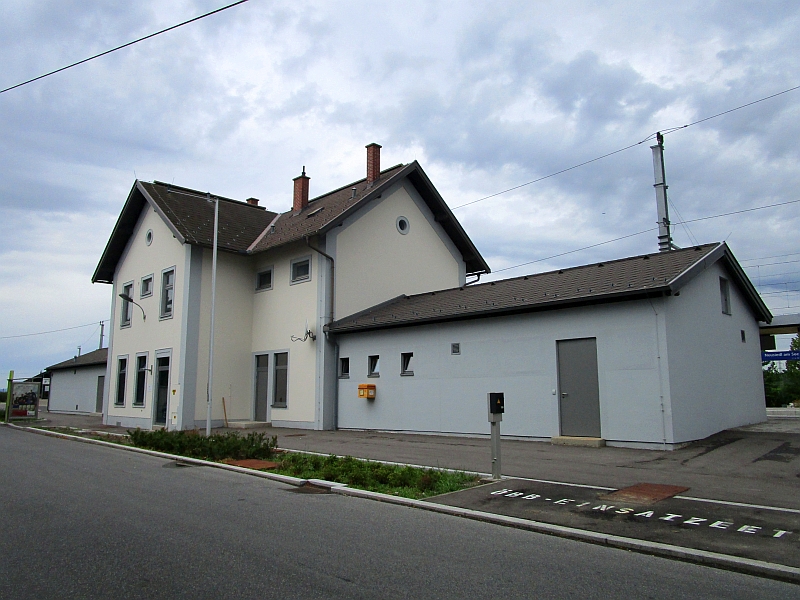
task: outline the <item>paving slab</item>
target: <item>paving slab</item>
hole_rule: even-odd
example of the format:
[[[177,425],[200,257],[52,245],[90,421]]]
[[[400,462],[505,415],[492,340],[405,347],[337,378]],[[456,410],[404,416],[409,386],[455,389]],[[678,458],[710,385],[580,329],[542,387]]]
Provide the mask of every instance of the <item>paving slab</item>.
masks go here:
[[[680,494],[657,501],[648,501],[641,496],[636,500],[615,498],[606,489],[515,479],[509,479],[428,499],[429,502],[595,532],[711,552],[793,567],[800,567],[800,510],[776,510],[768,508],[712,502],[701,502]]]

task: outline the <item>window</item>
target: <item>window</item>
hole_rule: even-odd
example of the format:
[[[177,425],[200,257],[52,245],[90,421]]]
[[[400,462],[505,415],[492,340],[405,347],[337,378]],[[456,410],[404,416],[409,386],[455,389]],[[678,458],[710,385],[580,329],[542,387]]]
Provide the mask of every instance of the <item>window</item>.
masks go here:
[[[118,360],[118,377],[115,401],[115,406],[123,406],[125,402],[126,376],[127,370],[127,357],[120,357]]]
[[[746,343],[746,335],[745,330],[740,330],[741,335],[741,339],[742,343]]]
[[[291,284],[298,283],[310,280],[311,276],[311,258],[309,256],[291,261],[291,266],[290,270],[291,274]]]
[[[259,291],[272,289],[273,269],[274,268],[270,267],[269,268],[258,273],[256,277],[256,291]]]
[[[152,274],[142,278],[141,282],[140,291],[140,298],[143,298],[151,296],[153,292],[153,276]]]
[[[401,376],[412,376],[414,375],[412,362],[413,358],[413,352],[406,353],[401,353]]]
[[[339,378],[349,378],[350,364],[349,357],[340,357],[339,362]]]
[[[151,229],[146,232],[145,237],[145,242],[147,246],[150,246],[153,240],[153,232]]]
[[[123,299],[121,309],[121,318],[120,327],[128,327],[131,325],[132,313],[132,302]],[[130,282],[123,285],[122,290],[122,294],[132,298],[133,282]]]
[[[731,315],[730,293],[730,289],[728,280],[724,278],[720,277],[719,279],[720,287],[721,305],[722,313],[727,315]]]
[[[133,406],[144,406],[145,402],[145,394],[147,379],[147,354],[143,355],[137,355],[136,360],[136,377],[135,396],[133,402]]]
[[[379,366],[379,355],[368,356],[368,377],[380,377]]]
[[[288,352],[274,354],[274,390],[272,406],[276,408],[287,408],[288,370]]]
[[[160,318],[171,318],[173,314],[174,291],[175,271],[173,267],[162,272],[161,306],[160,314]]]
[[[460,343],[452,343],[451,346],[451,354],[454,355],[460,355]]]

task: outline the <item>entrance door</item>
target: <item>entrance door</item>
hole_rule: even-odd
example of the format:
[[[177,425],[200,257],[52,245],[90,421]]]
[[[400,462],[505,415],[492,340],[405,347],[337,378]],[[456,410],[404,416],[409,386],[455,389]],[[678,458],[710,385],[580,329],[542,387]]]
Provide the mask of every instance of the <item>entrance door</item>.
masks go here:
[[[169,369],[170,357],[157,357],[156,361],[157,367],[157,385],[154,423],[158,425],[166,425],[167,415],[169,384]]]
[[[580,437],[601,437],[596,338],[565,340],[557,341],[558,376],[561,435]]]
[[[254,420],[267,422],[268,389],[269,364],[269,355],[258,355],[256,358],[256,382],[255,401]]]
[[[102,375],[98,377],[96,395],[96,413],[102,413],[103,409],[104,380],[106,376]]]

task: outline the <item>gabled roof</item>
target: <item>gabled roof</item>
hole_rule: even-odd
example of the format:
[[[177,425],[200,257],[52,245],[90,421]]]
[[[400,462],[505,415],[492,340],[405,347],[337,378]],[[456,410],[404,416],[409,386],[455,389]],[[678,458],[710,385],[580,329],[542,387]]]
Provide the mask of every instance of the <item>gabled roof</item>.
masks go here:
[[[306,208],[298,214],[290,211],[280,214],[228,198],[219,197],[219,249],[223,251],[254,254],[327,232],[367,203],[378,198],[393,184],[407,177],[464,258],[468,274],[489,272],[489,267],[419,165],[415,160],[410,165],[397,165],[381,172],[380,177],[370,185],[362,179],[311,200]],[[148,205],[158,212],[177,239],[182,243],[211,247],[213,243],[214,208],[207,193],[156,181],[151,183],[136,180],[92,278],[93,282],[112,283],[115,270],[144,207]]]
[[[102,348],[91,352],[77,356],[57,364],[47,367],[44,371],[53,371],[57,370],[78,368],[101,365],[105,365],[107,362],[108,348]]]
[[[397,165],[381,172],[380,177],[370,185],[365,178],[313,199],[301,213],[288,212],[281,214],[274,223],[274,233],[271,227],[261,235],[249,249],[254,253],[264,251],[290,242],[324,233],[343,222],[346,218],[366,204],[378,198],[391,186],[405,178],[409,180],[464,258],[468,274],[490,272],[489,267],[421,167],[418,161],[405,165]]]
[[[704,245],[686,249],[655,253],[481,284],[408,296],[401,296],[332,323],[327,330],[336,333],[342,333],[529,312],[673,294],[710,265],[721,260],[730,275],[738,284],[758,320],[771,320],[770,312],[726,245],[722,243]]]
[[[92,282],[112,283],[116,266],[122,255],[144,207],[149,205],[160,215],[177,239],[181,242],[210,248],[213,244],[214,204],[208,201],[206,193],[156,181],[151,183],[137,180],[132,188],[93,276]],[[260,207],[218,196],[211,196],[219,199],[219,221],[218,248],[222,251],[245,253],[252,242],[278,214]]]

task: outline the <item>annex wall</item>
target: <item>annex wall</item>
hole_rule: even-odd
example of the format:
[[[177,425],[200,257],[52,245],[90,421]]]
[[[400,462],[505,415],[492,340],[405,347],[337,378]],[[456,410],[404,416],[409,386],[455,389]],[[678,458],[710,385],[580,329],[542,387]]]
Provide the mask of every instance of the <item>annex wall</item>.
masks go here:
[[[602,437],[611,442],[662,444],[667,433],[661,408],[658,348],[654,315],[649,302],[635,301],[620,303],[493,318],[338,335],[339,356],[350,358],[350,378],[339,379],[339,428],[343,428],[474,434],[489,434],[486,394],[493,391],[505,392],[505,413],[501,428],[503,435],[546,439],[560,434],[556,347],[557,340],[596,337],[597,343]],[[374,383],[377,387],[377,400],[358,399],[357,388],[359,383]],[[413,352],[413,376],[400,376],[400,353]],[[380,355],[380,378],[367,378],[369,355]],[[460,344],[460,355],[451,355],[451,343]]]
[[[106,365],[102,364],[94,366],[84,366],[73,369],[59,369],[51,373],[50,395],[48,402],[48,411],[60,413],[96,413],[96,407],[98,378],[106,375]]]
[[[336,228],[326,235],[328,252],[336,257],[336,319],[341,318],[402,294],[409,295],[464,285],[465,264],[460,254],[411,184],[406,182],[394,186],[385,192],[382,198],[372,203],[347,220],[341,229]],[[403,234],[398,230],[398,220],[404,216],[408,224],[407,233]]]
[[[680,290],[680,295],[670,297],[666,305],[667,341],[674,429],[676,442],[701,439],[721,430],[764,421],[766,417],[758,323],[733,279],[724,269],[720,261],[706,269]],[[722,313],[719,277],[728,279],[731,293],[731,315]]]

